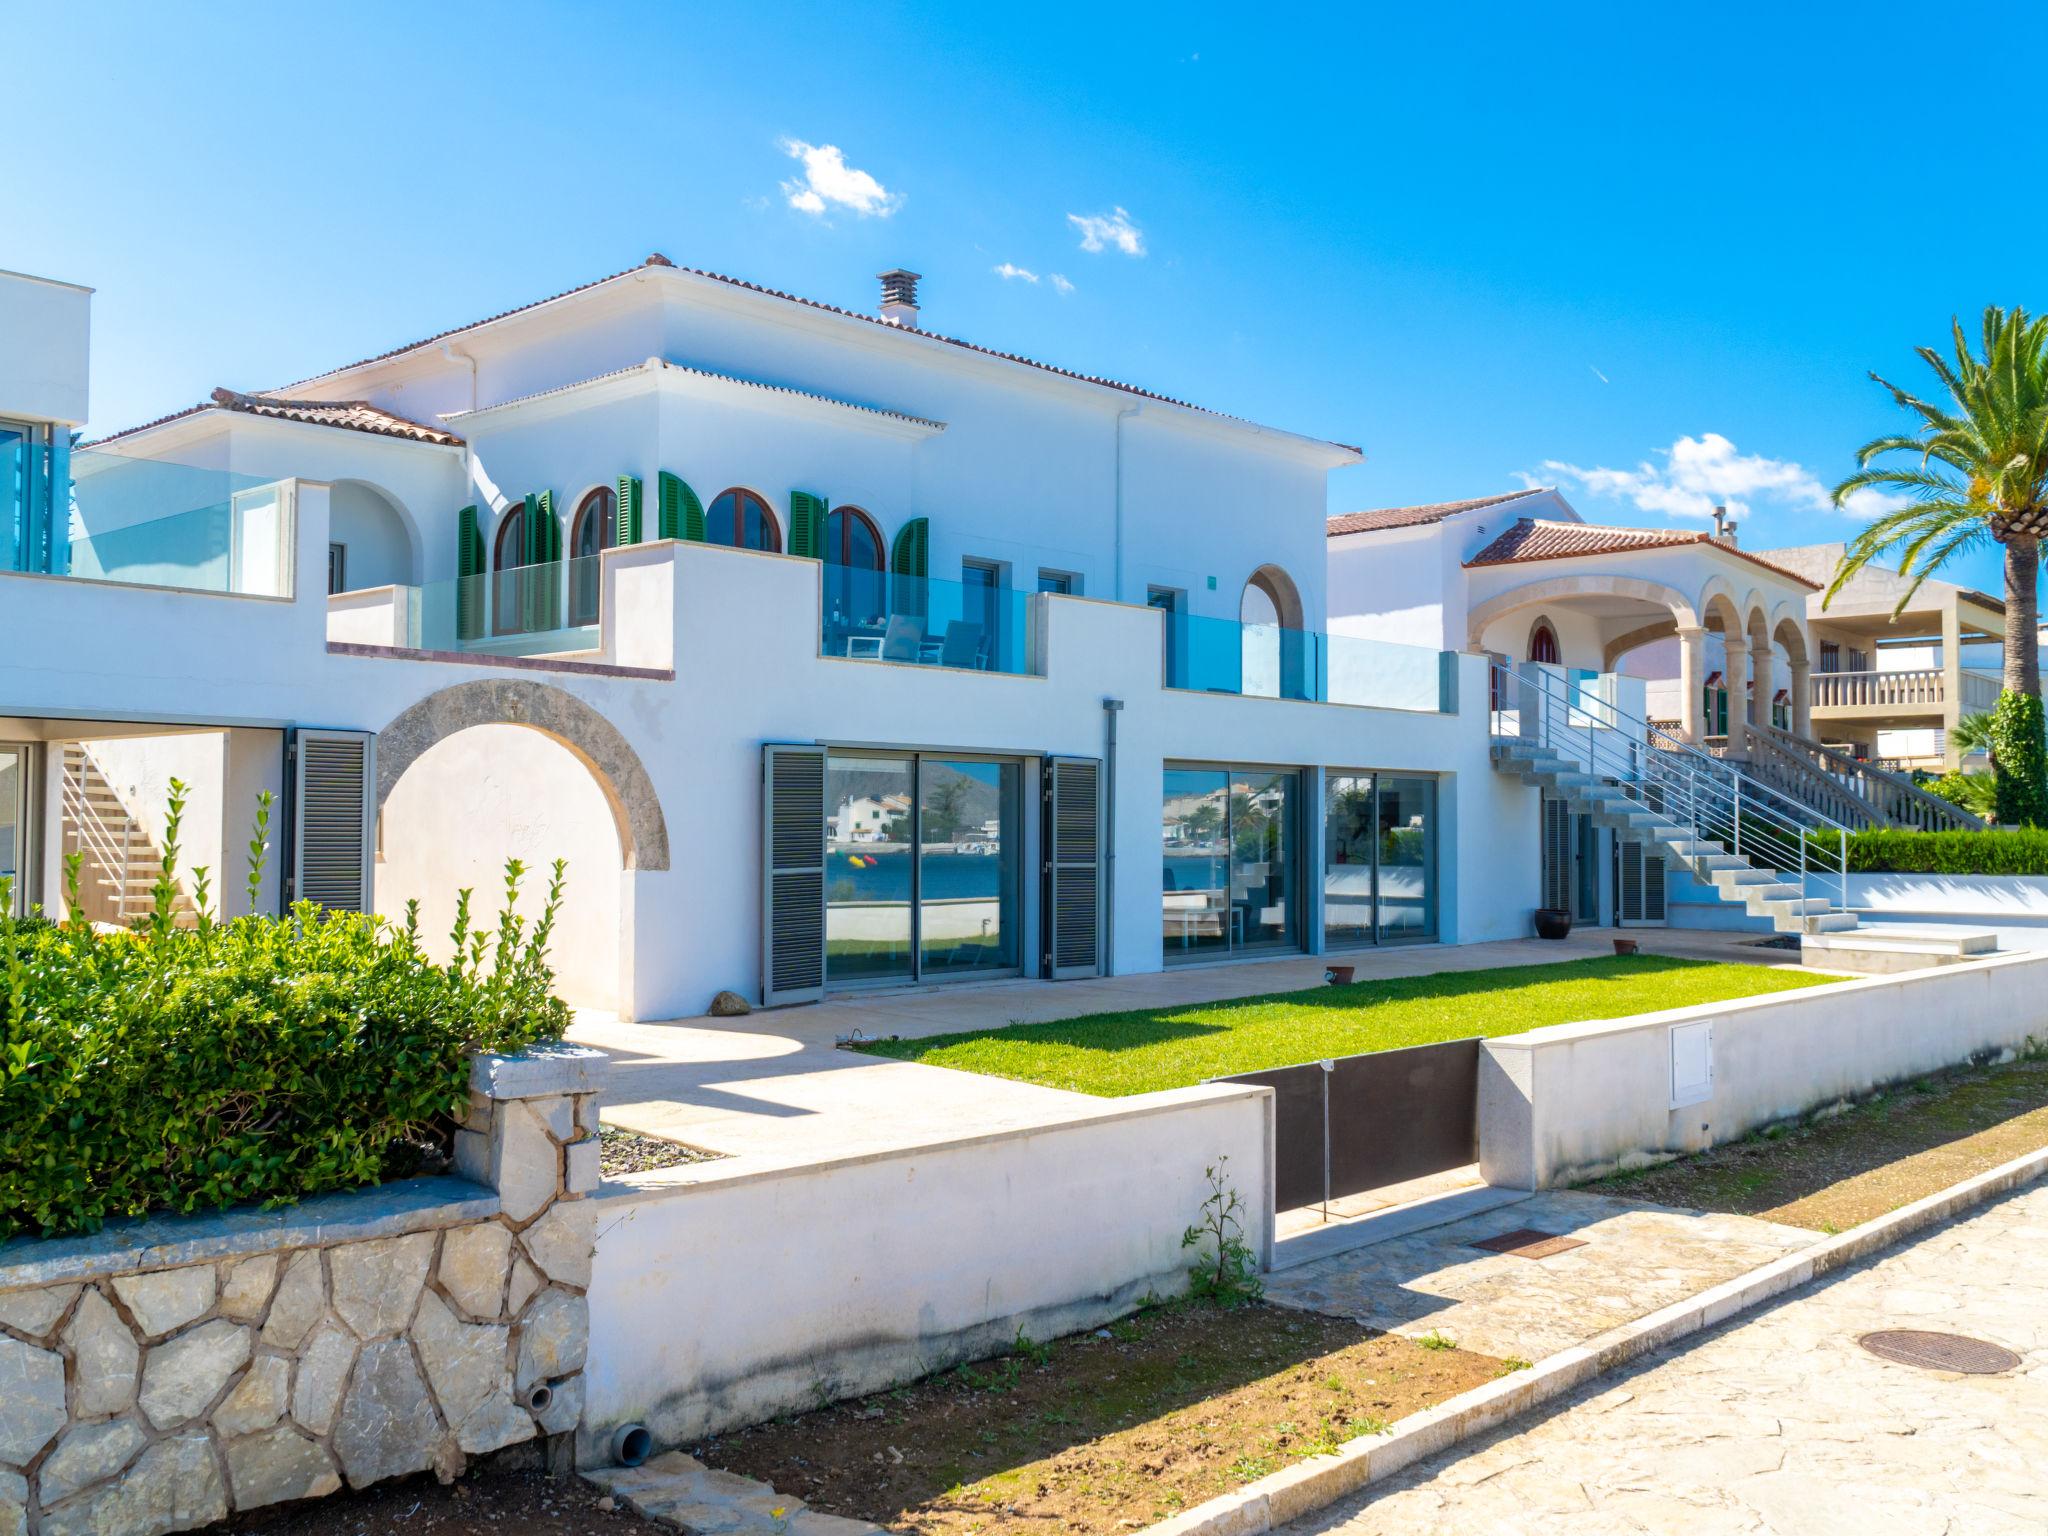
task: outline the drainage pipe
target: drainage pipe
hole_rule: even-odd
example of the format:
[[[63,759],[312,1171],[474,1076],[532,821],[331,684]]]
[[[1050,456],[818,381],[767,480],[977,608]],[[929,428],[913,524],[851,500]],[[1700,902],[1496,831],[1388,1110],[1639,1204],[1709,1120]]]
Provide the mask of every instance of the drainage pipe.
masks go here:
[[[1106,697],[1103,702],[1105,729],[1104,754],[1104,833],[1103,950],[1100,972],[1106,977],[1114,974],[1114,951],[1116,892],[1116,797],[1118,718],[1124,706],[1121,700]]]

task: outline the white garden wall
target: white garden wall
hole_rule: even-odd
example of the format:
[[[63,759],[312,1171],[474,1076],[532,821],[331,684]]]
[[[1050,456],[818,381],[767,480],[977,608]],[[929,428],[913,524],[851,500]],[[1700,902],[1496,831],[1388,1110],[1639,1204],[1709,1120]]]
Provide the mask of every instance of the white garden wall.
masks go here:
[[[2025,954],[1609,1021],[1556,1026],[1486,1041],[1480,1064],[1481,1171],[1489,1183],[1526,1188],[1552,1187],[1596,1176],[1645,1155],[1697,1151],[1738,1138],[1756,1128],[1906,1078],[2048,1041],[2048,955]]]
[[[1184,1287],[1188,1256],[1180,1241],[1208,1192],[1203,1170],[1226,1156],[1228,1181],[1244,1199],[1246,1239],[1263,1258],[1271,1246],[1271,1092],[1265,1089],[1215,1086],[1100,1103],[1060,1123],[782,1169],[712,1163],[605,1184],[599,1202],[588,1399],[578,1458],[586,1465],[602,1460],[612,1432],[624,1423],[645,1422],[659,1445],[674,1445],[819,1401],[873,1391],[1009,1347],[1019,1332],[1045,1340],[1124,1314],[1149,1293],[1171,1294]]]

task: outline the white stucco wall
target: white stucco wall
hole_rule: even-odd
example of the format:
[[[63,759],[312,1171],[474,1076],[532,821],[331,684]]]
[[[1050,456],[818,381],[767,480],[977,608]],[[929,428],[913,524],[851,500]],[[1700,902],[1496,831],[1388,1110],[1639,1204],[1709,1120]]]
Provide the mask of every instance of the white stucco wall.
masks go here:
[[[1556,1026],[1485,1041],[1480,1072],[1481,1170],[1488,1182],[1518,1187],[1547,1187],[1598,1175],[1634,1154],[1694,1151],[1733,1140],[1758,1127],[1885,1084],[2048,1039],[2048,955],[2026,954],[1611,1021]],[[1703,1024],[1711,1030],[1711,1083],[1703,1097],[1673,1092],[1690,1044]]]
[[[530,924],[539,917],[553,859],[569,861],[564,899],[550,951],[560,995],[576,1006],[613,1009],[619,998],[620,847],[610,808],[591,774],[565,748],[538,732],[516,725],[487,725],[461,732],[431,748],[408,769],[387,799],[380,827],[376,885],[376,909],[395,922],[402,921],[407,899],[420,901],[420,922],[428,949],[440,961],[450,957],[449,933],[460,888],[472,889],[471,924],[495,929],[503,904],[504,863],[517,857],[528,869],[516,909]]]
[[[89,359],[91,288],[12,272],[0,273],[0,416],[78,426],[89,417]]]
[[[1172,1295],[1184,1288],[1189,1255],[1180,1242],[1209,1192],[1203,1169],[1218,1164],[1245,1203],[1245,1240],[1264,1258],[1271,1246],[1271,1091],[1231,1085],[1089,1102],[1042,1126],[778,1170],[743,1159],[606,1182],[597,1199],[598,1247],[590,1296],[590,1352],[580,1461],[601,1461],[614,1428],[640,1421],[663,1447],[830,1399],[870,1392],[1011,1347],[1019,1331],[1042,1341],[1127,1313],[1147,1294]]]

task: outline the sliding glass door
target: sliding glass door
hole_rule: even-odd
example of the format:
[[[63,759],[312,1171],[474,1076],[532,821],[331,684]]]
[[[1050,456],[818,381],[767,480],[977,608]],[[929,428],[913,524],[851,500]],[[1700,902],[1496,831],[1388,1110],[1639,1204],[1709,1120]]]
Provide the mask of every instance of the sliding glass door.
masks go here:
[[[1014,974],[1021,964],[1021,764],[1015,760],[944,758],[913,753],[834,753],[828,755],[826,791],[826,977],[827,987]]]
[[[1162,794],[1162,952],[1167,963],[1300,949],[1298,801],[1300,778],[1295,770],[1219,767],[1170,767],[1164,772]]]
[[[1438,933],[1436,858],[1437,781],[1432,777],[1331,770],[1325,774],[1324,935],[1326,949],[1435,939]]]

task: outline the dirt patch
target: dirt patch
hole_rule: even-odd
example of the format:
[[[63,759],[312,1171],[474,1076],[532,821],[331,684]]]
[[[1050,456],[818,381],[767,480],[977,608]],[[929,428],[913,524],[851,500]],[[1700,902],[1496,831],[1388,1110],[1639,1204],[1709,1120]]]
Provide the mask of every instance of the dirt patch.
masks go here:
[[[936,1376],[911,1386],[733,1433],[691,1449],[704,1463],[757,1479],[827,1512],[872,1521],[903,1532],[1048,1536],[1055,1532],[1118,1534],[1152,1523],[1492,1379],[1509,1367],[1489,1356],[1422,1345],[1346,1322],[1259,1305],[1231,1308],[1179,1302],[1140,1313],[1109,1327]]]
[[[600,1125],[600,1169],[604,1176],[617,1176],[715,1160],[723,1155],[662,1138]]]
[[[383,1484],[358,1492],[348,1490],[325,1499],[238,1515],[207,1529],[222,1536],[441,1536],[648,1536],[663,1529],[611,1504],[595,1487],[572,1475],[553,1480],[536,1469],[482,1463],[454,1485],[441,1486],[430,1474]]]
[[[1849,1229],[2048,1144],[2048,1060],[2023,1060],[2003,1066],[1938,1074],[1900,1086],[1837,1113],[1752,1135],[1744,1140],[1653,1169],[1613,1177],[1593,1186],[1607,1192],[1681,1206],[1750,1215],[1830,1233]]]

